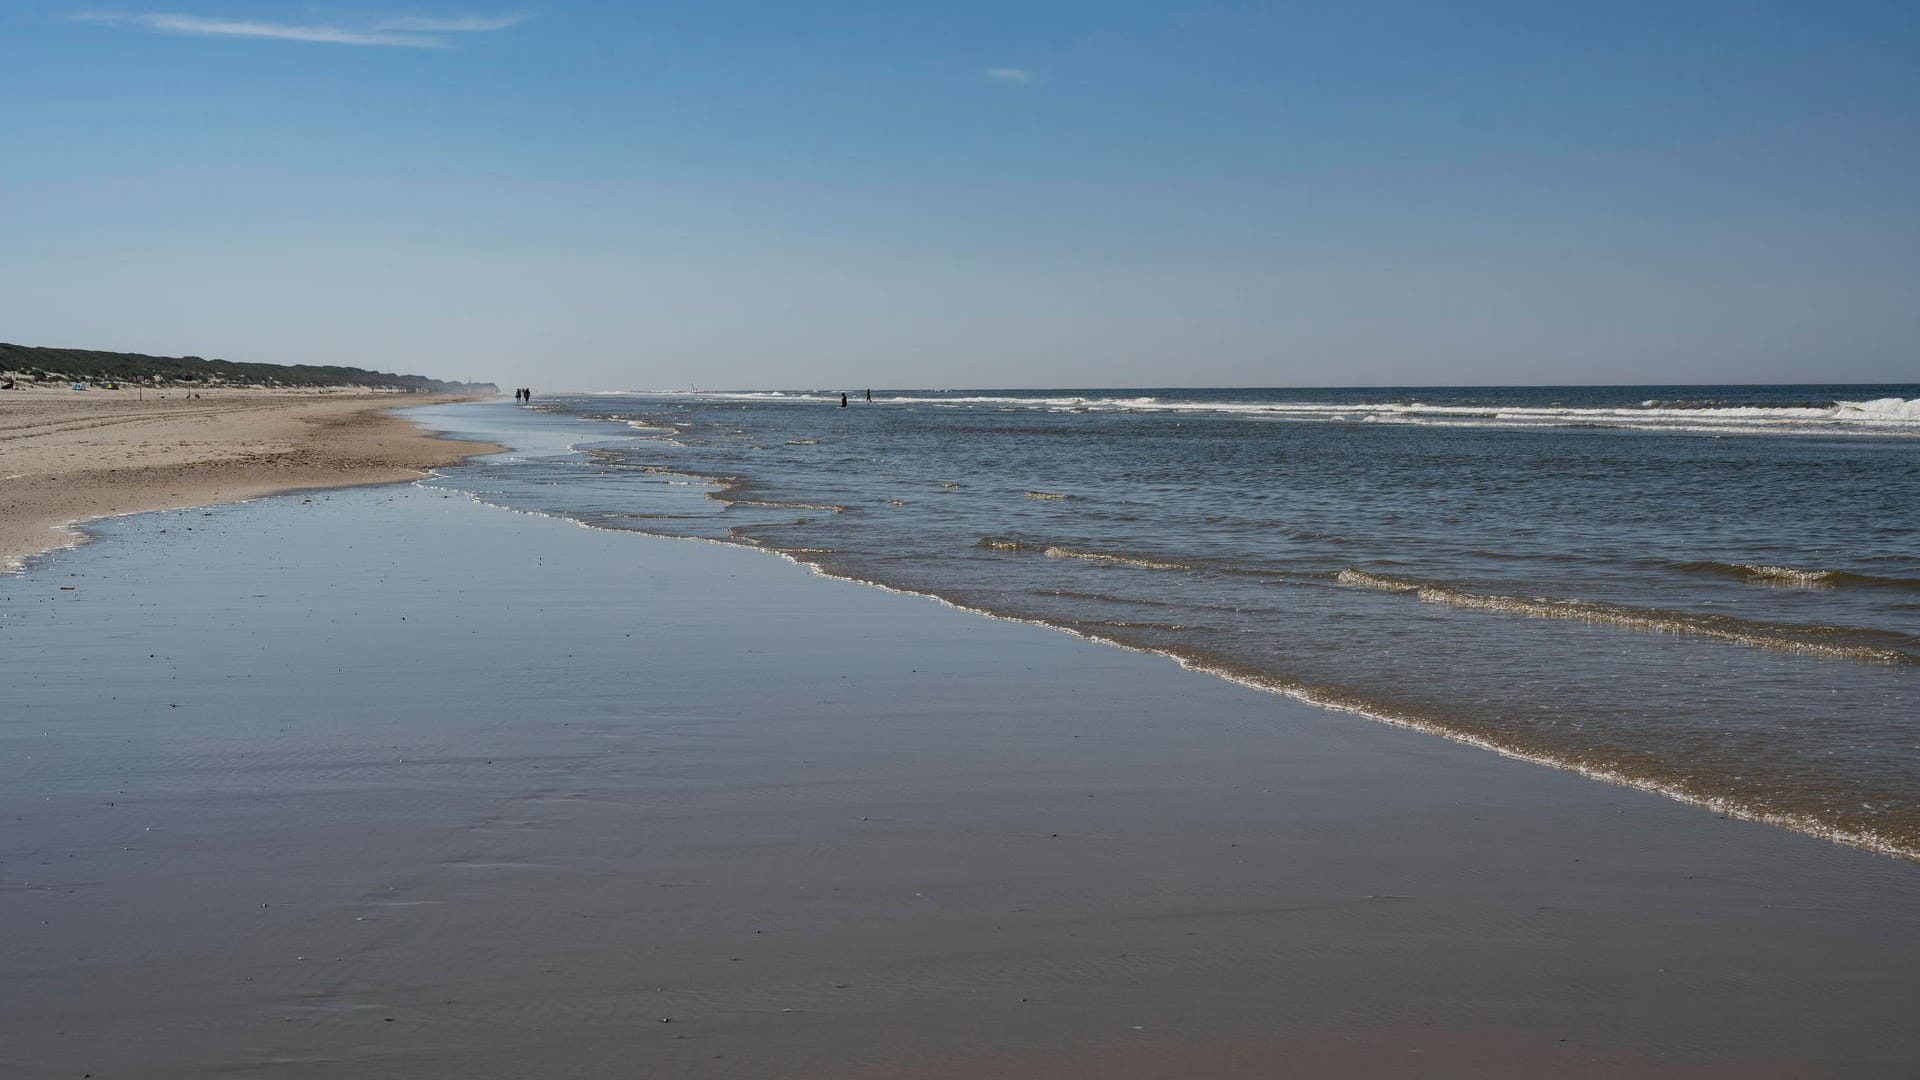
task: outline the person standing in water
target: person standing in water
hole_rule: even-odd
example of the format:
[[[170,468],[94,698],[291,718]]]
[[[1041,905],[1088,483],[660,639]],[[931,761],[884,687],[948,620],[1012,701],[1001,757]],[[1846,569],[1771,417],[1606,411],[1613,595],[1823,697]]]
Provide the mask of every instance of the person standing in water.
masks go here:
[[[840,408],[847,408],[849,403],[848,394],[842,393],[840,401]]]

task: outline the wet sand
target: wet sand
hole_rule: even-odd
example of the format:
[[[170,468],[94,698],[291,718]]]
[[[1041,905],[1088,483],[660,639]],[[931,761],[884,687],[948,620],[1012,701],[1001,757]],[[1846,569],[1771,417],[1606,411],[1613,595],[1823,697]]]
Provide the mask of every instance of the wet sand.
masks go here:
[[[0,730],[0,1072],[11,1077],[927,1077],[1906,1077],[1919,1070],[1920,868],[1229,685],[1165,662],[838,581],[748,551],[580,529],[408,486],[113,519],[98,542],[0,580],[0,633],[9,697]]]
[[[239,500],[290,490],[400,481],[496,447],[450,443],[390,414],[394,406],[458,399],[351,390],[296,391],[209,389],[192,392],[182,388],[76,392],[63,387],[0,391],[0,569],[16,568],[25,557],[77,543],[82,537],[70,524],[117,514]]]

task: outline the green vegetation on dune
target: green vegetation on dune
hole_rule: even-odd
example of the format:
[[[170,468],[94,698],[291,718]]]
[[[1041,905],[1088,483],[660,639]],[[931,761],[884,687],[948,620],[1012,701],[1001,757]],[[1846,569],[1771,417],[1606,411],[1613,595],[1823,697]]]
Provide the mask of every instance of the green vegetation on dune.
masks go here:
[[[498,392],[494,384],[451,382],[415,375],[394,374],[341,365],[286,365],[240,362],[191,356],[167,357],[133,353],[28,346],[0,343],[0,371],[37,381],[148,384],[185,384],[257,387],[357,387],[439,393]]]

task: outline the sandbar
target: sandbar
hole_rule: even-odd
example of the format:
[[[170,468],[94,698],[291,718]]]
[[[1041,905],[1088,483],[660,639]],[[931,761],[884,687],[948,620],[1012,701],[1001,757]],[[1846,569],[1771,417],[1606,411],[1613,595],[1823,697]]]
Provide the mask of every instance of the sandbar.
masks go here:
[[[40,388],[0,391],[0,568],[18,568],[27,557],[75,544],[83,538],[74,524],[114,515],[248,499],[291,490],[396,482],[495,448],[443,439],[391,414],[393,407],[449,399],[389,392],[333,390],[175,389],[85,390]]]

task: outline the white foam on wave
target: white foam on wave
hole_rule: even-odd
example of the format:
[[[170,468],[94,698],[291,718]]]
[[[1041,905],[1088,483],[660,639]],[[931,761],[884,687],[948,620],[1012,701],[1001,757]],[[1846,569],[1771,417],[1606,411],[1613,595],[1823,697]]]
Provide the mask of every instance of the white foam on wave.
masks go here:
[[[1903,422],[1920,423],[1920,399],[1881,398],[1863,402],[1847,401],[1837,401],[1836,410],[1841,416],[1848,418],[1858,417],[1878,422]]]
[[[1600,407],[1436,404],[1421,402],[1288,402],[1169,400],[1151,396],[1117,396],[974,394],[910,394],[878,396],[871,404],[1031,410],[1055,412],[1184,413],[1239,416],[1272,420],[1386,423],[1460,427],[1599,427],[1690,434],[1774,434],[1819,433],[1920,435],[1920,399],[1884,398],[1860,401],[1838,400],[1827,406],[1745,406],[1673,403],[1650,399],[1635,406]],[[772,391],[678,391],[656,395],[699,400],[801,403],[838,402],[838,394]]]
[[[1808,570],[1790,567],[1760,564],[1740,564],[1740,568],[1756,579],[1804,585],[1814,585],[1828,582],[1835,576],[1832,570]]]
[[[1465,592],[1437,584],[1404,580],[1373,574],[1349,567],[1335,575],[1339,584],[1416,596],[1420,601],[1465,610],[1534,618],[1584,621],[1649,632],[1690,635],[1751,647],[1878,664],[1909,664],[1920,662],[1920,657],[1899,649],[1852,643],[1841,637],[1848,628],[1758,623],[1726,616],[1635,607],[1589,600],[1509,596]],[[1801,572],[1782,567],[1752,567],[1777,577],[1799,576]]]
[[[1189,566],[1179,563],[1104,552],[1076,550],[1055,545],[1046,547],[1043,552],[1047,557],[1077,559],[1092,562],[1117,564],[1143,569],[1180,571],[1191,570]]]

